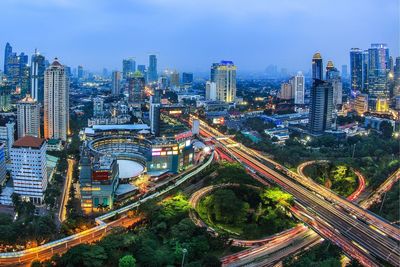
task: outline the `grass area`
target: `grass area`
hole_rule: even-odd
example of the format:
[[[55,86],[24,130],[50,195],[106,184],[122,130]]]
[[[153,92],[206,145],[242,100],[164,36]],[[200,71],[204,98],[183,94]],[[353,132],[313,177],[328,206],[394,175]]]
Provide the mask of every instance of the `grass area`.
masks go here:
[[[318,183],[332,190],[340,196],[347,197],[353,193],[357,189],[358,185],[358,179],[356,175],[349,166],[345,164],[337,163],[330,163],[318,163],[310,165],[304,168],[304,174],[312,179]]]
[[[283,192],[276,188],[271,188],[260,191],[252,188],[242,186],[240,187],[222,188],[216,190],[201,200],[196,210],[202,220],[220,234],[227,234],[232,237],[246,239],[257,239],[274,234],[293,227],[295,223],[287,209],[292,204],[293,198],[288,194]]]

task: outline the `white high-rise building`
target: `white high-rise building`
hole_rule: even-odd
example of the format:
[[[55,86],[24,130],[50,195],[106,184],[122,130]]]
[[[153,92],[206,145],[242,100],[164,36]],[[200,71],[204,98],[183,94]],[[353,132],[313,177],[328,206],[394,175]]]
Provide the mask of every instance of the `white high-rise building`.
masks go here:
[[[215,101],[217,98],[216,84],[215,82],[207,81],[206,84],[206,91],[205,98],[206,100],[210,100]]]
[[[111,91],[113,95],[119,95],[121,93],[120,88],[121,73],[118,71],[113,71],[112,74],[112,82],[111,87],[112,85],[112,89]]]
[[[303,72],[298,72],[291,80],[290,82],[292,86],[292,89],[294,97],[294,104],[300,104],[298,105],[304,104],[305,86],[305,82],[304,75],[301,73]]]
[[[217,100],[225,102],[234,102],[236,97],[236,67],[232,61],[221,61],[220,63],[212,65],[211,74],[211,82],[215,82],[216,86]]]
[[[5,148],[4,146],[6,159],[8,161],[10,158],[10,151],[12,146],[14,142],[15,124],[14,122],[9,122],[4,125],[5,126],[0,126],[0,142],[5,144]]]
[[[57,57],[45,72],[45,79],[44,83],[45,87],[44,92],[44,137],[47,139],[60,139],[66,142],[69,125],[69,82],[64,66],[59,63]]]
[[[14,192],[20,195],[23,200],[31,201],[34,204],[39,205],[43,203],[44,193],[47,187],[46,149],[46,141],[43,139],[30,136],[24,136],[16,141],[11,148],[11,161],[12,165],[11,174],[13,180]]]
[[[34,136],[36,137],[40,137],[40,107],[37,101],[35,101],[30,95],[28,95],[17,103],[17,117],[18,139],[26,135]]]

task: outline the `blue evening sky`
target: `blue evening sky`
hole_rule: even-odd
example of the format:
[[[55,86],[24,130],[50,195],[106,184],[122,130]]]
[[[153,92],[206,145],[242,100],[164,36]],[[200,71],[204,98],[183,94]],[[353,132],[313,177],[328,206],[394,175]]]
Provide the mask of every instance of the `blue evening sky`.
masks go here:
[[[8,40],[17,52],[23,51],[30,54],[37,48],[46,56],[50,58],[58,56],[62,63],[72,66],[81,64],[87,69],[100,70],[104,67],[110,69],[121,69],[121,60],[125,57],[135,57],[139,64],[147,63],[147,54],[157,53],[159,61],[159,68],[170,68],[182,71],[208,71],[211,63],[222,59],[233,60],[241,71],[262,71],[271,63],[294,71],[300,69],[307,71],[310,67],[311,58],[314,52],[320,51],[325,61],[331,58],[338,67],[342,64],[348,64],[349,51],[351,47],[369,48],[370,43],[381,42],[387,43],[393,56],[399,56],[400,22],[400,0],[202,0],[6,0],[0,0],[0,30],[1,64],[2,68],[4,45]]]

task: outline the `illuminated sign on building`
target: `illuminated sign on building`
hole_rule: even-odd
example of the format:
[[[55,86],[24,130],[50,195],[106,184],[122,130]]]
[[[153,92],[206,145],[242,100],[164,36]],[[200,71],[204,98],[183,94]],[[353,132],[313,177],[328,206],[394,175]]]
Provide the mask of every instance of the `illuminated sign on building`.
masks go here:
[[[175,140],[180,140],[189,138],[193,136],[193,135],[192,131],[188,131],[175,135]]]
[[[95,171],[94,173],[93,171],[92,177],[94,181],[105,181],[109,179],[109,171]]]
[[[222,125],[224,124],[224,117],[220,117],[218,118],[213,118],[213,124],[217,124]]]

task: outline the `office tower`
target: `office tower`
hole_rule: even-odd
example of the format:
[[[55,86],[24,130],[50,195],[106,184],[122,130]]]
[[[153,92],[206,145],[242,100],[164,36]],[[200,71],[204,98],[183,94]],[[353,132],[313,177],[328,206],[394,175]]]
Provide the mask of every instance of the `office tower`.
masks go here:
[[[182,84],[187,86],[191,86],[193,83],[193,73],[191,73],[183,72],[182,75]]]
[[[0,143],[4,143],[5,145],[5,150],[6,160],[9,160],[10,158],[10,154],[11,148],[14,142],[15,128],[15,123],[10,121],[3,125],[0,125]]]
[[[280,89],[278,97],[281,99],[285,100],[289,100],[294,98],[292,90],[292,85],[289,81],[289,83],[282,83]]]
[[[395,61],[394,72],[394,87],[393,94],[396,98],[396,96],[400,96],[400,57],[396,57]]]
[[[179,71],[178,73],[175,69],[170,75],[170,86],[173,88],[178,88],[180,84],[180,80]]]
[[[158,85],[159,89],[164,90],[166,90],[169,86],[168,77],[164,74],[162,74],[162,75],[158,77]]]
[[[333,108],[333,90],[332,85],[328,82],[319,79],[315,79],[312,86],[311,90],[311,94],[309,118],[309,128],[311,133],[316,135],[325,133],[323,132],[331,129],[332,122]]]
[[[207,81],[206,84],[206,91],[205,98],[206,100],[215,101],[217,99],[217,95],[216,84],[215,82]]]
[[[348,77],[348,69],[347,65],[342,65],[341,68],[341,75],[343,79],[347,79]]]
[[[113,71],[112,74],[112,78],[111,91],[113,95],[119,95],[121,93],[120,88],[121,90],[120,86],[121,74],[119,71]]]
[[[217,100],[225,102],[233,102],[236,97],[236,67],[232,61],[222,61],[217,65],[213,64],[211,70],[212,75],[215,83],[216,83]]]
[[[323,61],[320,53],[318,52],[314,54],[312,60],[312,79],[323,80]]]
[[[217,69],[219,65],[219,63],[213,63],[211,67],[210,76],[210,81],[212,82],[216,82],[216,75]]]
[[[64,66],[60,64],[56,57],[54,61],[47,70],[46,68],[44,83],[45,87],[44,94],[44,137],[47,139],[61,139],[62,141],[66,141],[69,127],[69,80],[65,72]]]
[[[6,170],[7,172],[6,163],[5,146],[5,144],[4,143],[0,143],[0,185],[2,186],[5,184],[6,180]]]
[[[137,68],[137,70],[143,74],[145,77],[146,71],[146,66],[144,65],[138,65]]]
[[[46,67],[45,57],[44,56],[39,54],[37,50],[34,51],[36,52],[32,55],[31,60],[31,94],[32,98],[40,103],[43,103],[44,97],[44,74]]]
[[[343,88],[340,73],[334,66],[334,65],[332,61],[328,61],[326,69],[326,80],[332,84],[333,90],[333,107],[337,109],[337,105],[341,105],[342,103],[342,92]]]
[[[132,103],[141,103],[144,101],[145,93],[145,80],[141,72],[137,71],[136,71],[127,79],[128,85],[129,101]]]
[[[37,101],[33,99],[30,95],[28,95],[17,103],[17,120],[18,138],[25,137],[23,136],[28,135],[36,137],[40,137],[40,107]]]
[[[304,104],[305,88],[305,83],[304,74],[303,76],[302,72],[298,72],[290,81],[293,93],[292,98],[294,98],[294,104],[296,104],[300,105]]]
[[[7,112],[11,110],[11,90],[10,86],[6,85],[0,85],[0,111],[5,112]]]
[[[24,201],[31,201],[34,205],[39,205],[43,203],[44,193],[47,187],[46,149],[47,145],[45,140],[40,138],[30,136],[26,136],[17,140],[13,145],[11,149],[11,161],[12,165],[11,174],[13,180],[14,190],[15,193],[19,194]]]
[[[4,58],[4,73],[7,77],[8,73],[8,66],[9,58],[12,54],[12,46],[7,42],[5,47]]]
[[[147,74],[147,80],[149,83],[156,82],[157,82],[158,78],[157,69],[157,59],[156,55],[149,55],[149,64]]]
[[[389,50],[386,44],[371,44],[371,48],[368,49],[369,58],[368,63],[369,70],[368,71],[368,93],[371,97],[375,98],[380,97],[389,97],[389,91],[387,85],[387,77],[389,70]]]
[[[361,49],[357,48],[352,48],[350,51],[350,66],[351,84],[351,88],[352,96],[354,96],[359,92],[363,92],[363,52]]]
[[[79,80],[83,79],[84,75],[84,73],[83,66],[81,65],[79,65],[77,69],[77,76],[78,80]]]
[[[364,50],[362,53],[362,88],[361,92],[366,93],[368,93],[368,86],[369,80],[368,76],[369,70],[369,54],[368,50]]]
[[[358,94],[356,97],[354,104],[354,108],[358,115],[362,115],[366,112],[368,111],[368,94]]]
[[[103,115],[103,110],[104,102],[103,98],[99,97],[95,97],[94,99],[93,97],[93,115],[94,117],[98,117]]]
[[[389,99],[385,97],[378,97],[376,103],[375,110],[376,112],[385,113],[389,112]]]
[[[149,114],[150,120],[150,125],[151,133],[155,135],[157,138],[160,134],[160,119],[161,99],[161,91],[157,89],[153,92],[155,93],[150,98],[150,110]]]
[[[123,59],[122,65],[122,73],[123,79],[126,79],[132,75],[136,70],[136,63],[134,59],[133,58],[129,58],[127,59]]]

